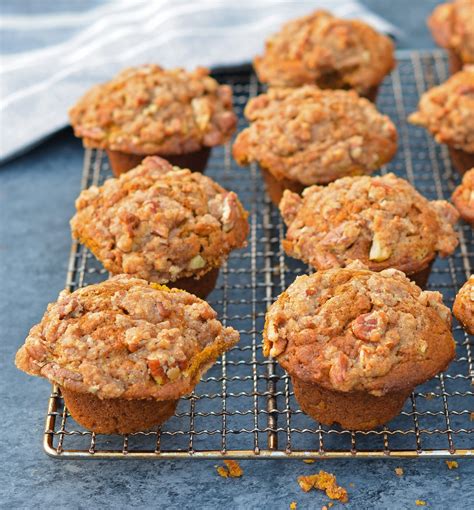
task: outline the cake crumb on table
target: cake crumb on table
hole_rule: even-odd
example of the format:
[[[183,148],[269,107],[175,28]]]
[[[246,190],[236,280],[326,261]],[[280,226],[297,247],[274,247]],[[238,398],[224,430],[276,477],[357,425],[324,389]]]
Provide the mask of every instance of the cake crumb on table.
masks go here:
[[[216,468],[217,472],[221,477],[226,478],[230,477],[233,478],[238,478],[243,475],[243,471],[238,462],[234,460],[224,460],[225,466],[217,466]]]
[[[425,506],[427,505],[426,501],[422,500],[416,500],[415,502],[417,506]]]
[[[404,472],[403,468],[399,467],[398,467],[394,469],[396,470],[395,471],[396,475],[400,477],[403,476]]]
[[[458,462],[453,460],[453,461],[446,460],[446,464],[449,470],[457,469],[459,467]]]
[[[313,488],[325,491],[328,497],[335,500],[338,500],[344,503],[348,501],[348,495],[346,489],[337,485],[336,478],[333,474],[321,470],[319,473],[312,475],[298,477],[298,484],[304,492],[308,492]]]
[[[304,459],[303,462],[307,464],[312,464],[316,462],[315,459]]]
[[[293,502],[291,502],[289,506],[290,510],[296,510],[297,508],[297,504],[294,500]]]

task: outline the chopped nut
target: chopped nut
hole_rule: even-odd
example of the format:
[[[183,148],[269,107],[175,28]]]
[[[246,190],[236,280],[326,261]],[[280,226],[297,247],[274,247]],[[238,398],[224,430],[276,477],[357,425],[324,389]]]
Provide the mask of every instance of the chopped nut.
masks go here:
[[[329,498],[343,502],[347,502],[348,498],[347,491],[343,488],[337,485],[336,478],[333,474],[321,470],[319,473],[312,475],[298,477],[298,483],[304,492],[308,492],[313,488],[325,491]]]
[[[449,470],[457,469],[458,467],[458,462],[456,461],[452,461],[446,460],[446,463]]]

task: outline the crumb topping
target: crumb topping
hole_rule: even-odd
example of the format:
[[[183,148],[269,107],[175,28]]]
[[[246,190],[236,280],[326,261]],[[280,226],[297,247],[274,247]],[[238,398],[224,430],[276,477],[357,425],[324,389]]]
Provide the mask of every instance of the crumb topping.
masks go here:
[[[108,179],[102,187],[93,186],[82,192],[76,201],[77,214],[71,220],[72,235],[88,247],[112,274],[126,273],[158,283],[164,283],[188,276],[200,276],[221,265],[231,250],[245,246],[248,232],[247,214],[235,193],[227,191],[211,179],[201,174],[171,166],[167,161],[157,157],[148,157],[136,168],[116,178]]]
[[[469,334],[474,334],[474,275],[471,275],[468,280],[459,291],[455,299],[453,310],[454,315],[464,327]]]
[[[378,273],[371,272],[358,262],[345,269],[334,269],[298,277],[267,311],[264,332],[264,355],[276,357],[281,366],[294,376],[304,381],[318,384],[329,389],[345,392],[355,390],[367,391],[376,396],[415,386],[445,369],[454,356],[454,343],[451,331],[451,315],[439,292],[422,291],[401,272],[394,269],[388,269]]]
[[[354,260],[359,260],[373,270],[379,270],[391,267],[410,273],[423,269],[438,253],[443,256],[451,255],[459,242],[453,226],[459,217],[456,209],[445,200],[429,201],[422,196],[406,181],[390,173],[383,176],[370,177],[366,176],[341,178],[325,187],[313,186],[305,189],[302,196],[286,190],[280,203],[280,211],[288,228],[283,247],[289,255],[305,261],[317,269],[345,266]]]
[[[273,89],[250,100],[245,109],[245,114],[251,125],[239,134],[233,147],[233,154],[239,164],[246,165],[255,160],[278,179],[287,178],[307,185],[329,182],[346,175],[369,174],[393,158],[397,147],[397,131],[389,117],[381,114],[371,102],[358,96],[355,92],[338,90],[321,90],[313,86],[305,86],[298,89]]]
[[[314,84],[322,88],[353,88],[361,92],[381,82],[385,76],[395,67],[394,46],[389,38],[379,33],[363,22],[356,20],[347,20],[336,18],[326,11],[318,10],[311,14],[291,21],[285,24],[280,31],[269,38],[266,43],[264,55],[254,58],[254,66],[260,80],[273,86],[297,87],[306,84]]]
[[[408,119],[411,123],[425,127],[435,138],[437,142],[449,145],[453,147],[474,154],[474,66],[465,66],[463,70],[455,74],[442,84],[432,88],[422,95],[418,107],[418,111],[410,115]]]
[[[298,483],[300,487],[304,492],[309,492],[312,488],[324,491],[329,498],[340,501],[344,503],[348,502],[348,497],[347,490],[342,487],[337,485],[337,481],[335,475],[321,470],[317,473],[312,475],[298,477]]]
[[[226,85],[220,85],[210,76],[207,69],[199,68],[190,72],[180,68],[167,70],[155,65],[146,65],[139,67],[126,69],[108,82],[95,86],[86,93],[69,112],[70,120],[77,137],[82,137],[85,147],[104,148],[135,154],[178,154],[196,151],[204,147],[210,147],[222,144],[229,140],[237,125],[237,118],[232,109],[232,89]]]
[[[474,225],[474,167],[464,174],[462,182],[455,190],[452,196],[452,200],[459,212],[462,218],[473,225]]]
[[[85,287],[73,292],[63,291],[56,302],[49,305],[40,323],[33,327],[16,357],[17,367],[30,374],[44,377],[65,388],[84,393],[91,393],[101,398],[111,398],[172,400],[189,393],[202,375],[220,355],[238,342],[240,334],[232,328],[224,328],[216,318],[216,312],[204,301],[184,291],[164,287],[124,275],[120,275],[98,284]]]
[[[436,7],[433,12],[428,21],[428,25],[437,44],[445,48],[454,50],[460,57],[463,63],[474,63],[474,4],[473,0],[455,0],[442,4]]]

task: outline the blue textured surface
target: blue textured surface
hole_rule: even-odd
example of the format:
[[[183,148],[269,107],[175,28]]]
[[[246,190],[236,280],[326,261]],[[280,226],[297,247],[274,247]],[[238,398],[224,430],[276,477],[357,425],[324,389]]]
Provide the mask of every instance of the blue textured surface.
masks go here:
[[[222,479],[215,474],[214,461],[171,461],[153,462],[119,461],[106,462],[52,461],[43,454],[41,443],[48,382],[32,379],[16,370],[13,365],[14,354],[32,325],[39,320],[47,303],[55,299],[64,282],[70,241],[68,224],[80,183],[83,152],[80,142],[74,139],[69,129],[65,130],[35,150],[0,169],[0,331],[1,335],[0,384],[2,417],[0,461],[0,505],[9,508],[128,508],[132,507],[155,508],[288,508],[291,501],[298,501],[298,509],[319,508],[329,500],[320,492],[304,494],[295,482],[298,475],[312,473],[322,468],[336,474],[340,483],[349,489],[350,502],[345,508],[416,508],[415,499],[427,500],[429,508],[468,508],[474,499],[474,463],[468,459],[459,459],[459,469],[450,471],[443,460],[319,461],[311,466],[299,461],[241,461],[245,473],[243,479]],[[417,2],[416,9],[408,9],[409,1],[396,2],[396,9],[388,7],[390,2],[372,1],[366,3],[395,22],[403,21],[408,37],[403,46],[427,47],[432,43],[426,38],[423,19],[436,1]],[[393,471],[398,465],[404,468],[404,476],[398,477]]]

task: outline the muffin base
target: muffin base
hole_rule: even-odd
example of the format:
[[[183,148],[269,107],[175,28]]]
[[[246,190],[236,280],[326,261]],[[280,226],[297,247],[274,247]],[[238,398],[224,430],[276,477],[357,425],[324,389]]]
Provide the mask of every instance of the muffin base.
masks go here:
[[[468,152],[450,147],[448,147],[452,163],[455,168],[461,176],[470,169],[474,167],[474,153],[468,153]]]
[[[346,429],[353,430],[369,430],[383,425],[399,414],[411,392],[406,390],[397,392],[392,392],[380,397],[376,397],[366,392],[350,392],[346,393],[329,390],[314,384],[304,382],[297,378],[292,377],[293,386],[296,399],[303,411],[312,418],[324,425],[330,426],[337,424]]]
[[[61,387],[61,392],[68,410],[75,421],[85,428],[93,432],[103,434],[127,434],[135,432],[148,430],[164,422],[174,414],[178,400],[167,401],[147,400],[128,400],[119,398],[107,399],[100,399],[91,393],[81,393],[67,389]]]
[[[280,180],[275,177],[267,170],[261,167],[262,175],[266,186],[266,190],[272,202],[277,206],[278,206],[283,194],[284,190],[287,189],[296,193],[300,194],[304,190],[305,186],[299,182],[284,178]]]
[[[182,168],[187,168],[195,172],[204,172],[211,152],[211,147],[204,147],[198,151],[187,153],[174,155],[158,154],[153,154],[167,160],[173,165]],[[144,158],[151,155],[136,154],[132,154],[106,149],[113,174],[117,177],[121,174],[130,170],[139,165]]]
[[[214,289],[219,275],[219,268],[214,268],[198,279],[194,277],[186,277],[175,280],[177,281],[165,283],[170,288],[175,288],[184,290],[204,300]]]
[[[371,102],[376,103],[377,95],[378,95],[379,85],[376,85],[369,88],[365,91],[364,92],[360,92],[359,95],[366,98],[371,101]]]
[[[423,290],[426,288],[434,261],[434,258],[426,267],[416,272],[411,273],[407,273],[406,276]]]
[[[450,73],[453,74],[460,71],[463,67],[463,63],[457,52],[453,50],[449,49],[448,52],[448,60]]]

